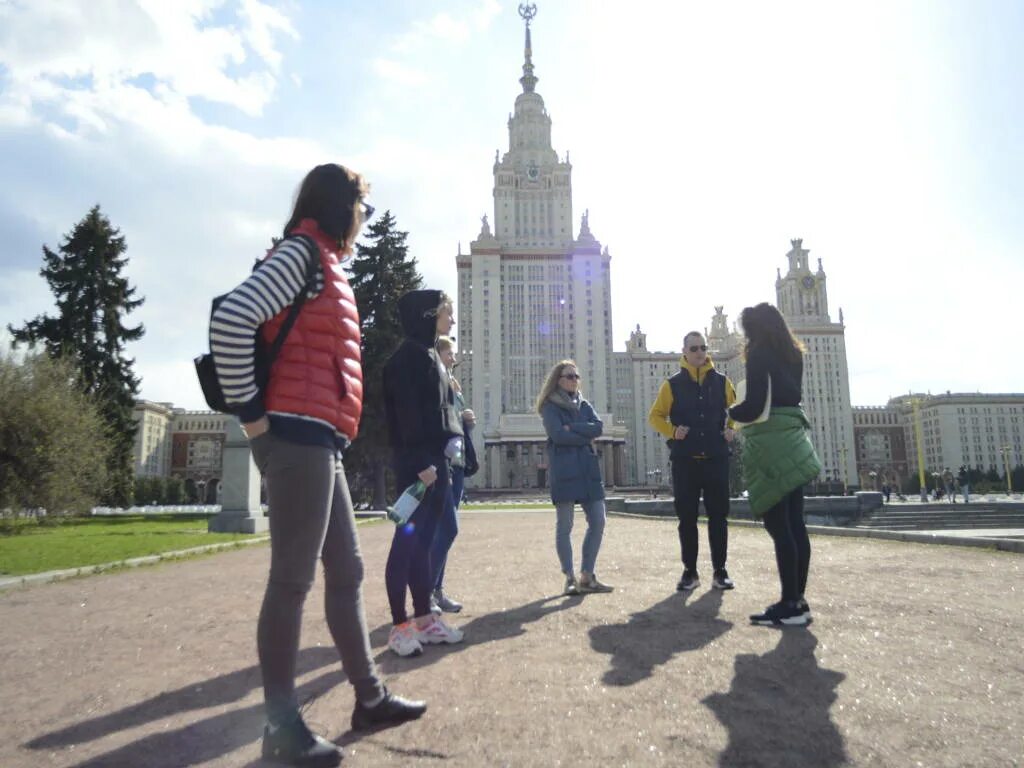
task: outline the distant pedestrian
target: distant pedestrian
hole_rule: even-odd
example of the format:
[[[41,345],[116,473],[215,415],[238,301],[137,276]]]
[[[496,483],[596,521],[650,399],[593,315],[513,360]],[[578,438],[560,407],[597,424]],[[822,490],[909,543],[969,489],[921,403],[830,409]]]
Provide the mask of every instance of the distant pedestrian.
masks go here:
[[[888,483],[884,483],[882,487],[882,491],[884,498],[884,503],[887,504],[890,502],[891,487]]]
[[[697,522],[702,494],[708,522],[708,535],[713,572],[712,587],[725,590],[735,587],[726,567],[728,548],[729,478],[730,445],[735,435],[727,410],[735,401],[735,392],[732,382],[715,368],[702,333],[693,331],[685,335],[680,370],[662,384],[648,415],[648,423],[669,441],[673,491],[683,571],[676,590],[691,591],[701,584],[697,569],[699,542]]]
[[[257,643],[267,717],[262,746],[263,757],[286,765],[335,766],[342,760],[341,748],[310,731],[301,717],[295,691],[295,673],[303,605],[314,580],[318,559],[323,563],[326,621],[356,699],[351,727],[361,729],[417,718],[427,709],[423,702],[406,701],[388,692],[373,662],[362,601],[363,562],[341,453],[357,435],[362,407],[362,376],[358,309],[342,265],[372,208],[363,201],[368,189],[361,176],[341,166],[330,164],[315,167],[303,180],[283,239],[257,270],[220,303],[211,321],[211,343],[222,391],[238,415],[267,488],[270,508],[270,571],[257,626]],[[255,376],[256,334],[268,343],[274,339],[296,297],[305,290],[308,294],[269,372],[269,381],[261,392]],[[306,274],[315,274],[315,281],[305,283]]]
[[[565,579],[564,593],[568,595],[583,593],[610,592],[614,589],[598,580],[595,571],[596,562],[602,541],[606,520],[605,497],[599,461],[594,442],[603,433],[603,424],[589,402],[581,396],[579,370],[572,360],[562,360],[551,369],[537,397],[536,410],[541,415],[546,433],[552,502],[556,509],[556,550]],[[587,520],[587,530],[583,540],[581,572],[578,581],[575,574],[571,538],[575,503],[581,504]]]
[[[456,358],[453,340],[449,336],[438,336],[435,346],[441,361],[447,370],[455,401],[455,410],[461,420],[464,435],[462,451],[451,458],[451,483],[443,514],[439,522],[430,553],[433,591],[432,596],[432,610],[455,613],[462,611],[462,604],[448,596],[444,588],[444,578],[449,552],[458,534],[458,510],[462,502],[465,478],[474,475],[479,467],[474,445],[471,440],[471,431],[475,421],[475,414],[467,407],[458,381],[453,374]]]
[[[804,346],[791,332],[779,311],[772,305],[763,303],[743,309],[740,320],[746,339],[745,353],[747,390],[745,400],[729,409],[734,421],[744,424],[744,476],[749,490],[750,508],[755,518],[763,518],[765,527],[773,539],[781,587],[781,600],[749,618],[758,625],[804,625],[810,620],[810,607],[805,598],[811,549],[805,523],[803,486],[820,474],[821,465],[809,437],[810,423],[801,407]]]
[[[965,504],[969,503],[970,478],[969,473],[965,465],[961,465],[958,474],[958,482],[963,496],[963,500]]]
[[[430,562],[430,549],[449,496],[451,444],[465,436],[447,371],[437,354],[435,344],[439,335],[447,335],[455,322],[451,298],[439,290],[413,290],[402,296],[397,306],[405,337],[385,365],[383,378],[385,411],[398,489],[403,489],[420,481],[427,487],[425,496],[406,524],[396,526],[386,566],[385,578],[393,624],[389,637],[389,648],[399,656],[421,655],[423,644],[456,643],[463,641],[462,632],[431,612],[433,584]],[[407,594],[412,594],[413,620],[409,620],[406,603]]]
[[[950,468],[946,467],[942,475],[942,479],[945,493],[952,503],[956,504],[955,491],[955,480]]]

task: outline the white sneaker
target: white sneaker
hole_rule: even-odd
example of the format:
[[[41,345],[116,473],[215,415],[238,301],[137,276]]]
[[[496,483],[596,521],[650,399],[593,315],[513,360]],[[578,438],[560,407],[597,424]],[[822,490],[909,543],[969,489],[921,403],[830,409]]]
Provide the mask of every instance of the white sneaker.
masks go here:
[[[407,621],[402,624],[394,626],[389,634],[388,647],[399,656],[405,657],[422,655],[423,649],[418,637],[418,633],[412,621]]]
[[[462,642],[464,635],[462,631],[447,624],[444,620],[437,616],[434,616],[432,621],[425,627],[418,630],[418,638],[420,643],[425,644],[452,644]]]

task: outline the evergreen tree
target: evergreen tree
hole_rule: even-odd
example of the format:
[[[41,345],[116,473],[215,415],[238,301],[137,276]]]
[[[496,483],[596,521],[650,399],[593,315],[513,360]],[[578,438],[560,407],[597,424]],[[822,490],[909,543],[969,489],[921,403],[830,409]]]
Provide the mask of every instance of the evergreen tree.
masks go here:
[[[125,240],[96,205],[72,230],[56,253],[43,245],[44,266],[39,273],[47,280],[56,299],[58,316],[41,315],[18,329],[8,326],[15,343],[43,344],[50,357],[70,359],[76,367],[81,388],[97,402],[105,425],[110,446],[107,463],[108,486],[103,500],[112,504],[126,504],[132,492],[134,424],[132,412],[139,382],[132,370],[134,360],[124,356],[125,343],[142,338],[144,326],[126,327],[123,318],[143,303],[122,273],[127,263]]]
[[[382,378],[384,365],[404,336],[397,311],[397,301],[404,293],[421,287],[423,281],[417,270],[417,260],[408,257],[407,232],[396,230],[396,221],[389,210],[367,229],[368,244],[357,243],[355,256],[349,266],[350,282],[356,298],[361,318],[363,380],[364,384],[363,413],[359,435],[346,458],[346,464],[353,472],[354,485],[371,484],[373,507],[382,509],[393,492],[389,494],[386,469],[390,464],[390,452],[384,411]]]

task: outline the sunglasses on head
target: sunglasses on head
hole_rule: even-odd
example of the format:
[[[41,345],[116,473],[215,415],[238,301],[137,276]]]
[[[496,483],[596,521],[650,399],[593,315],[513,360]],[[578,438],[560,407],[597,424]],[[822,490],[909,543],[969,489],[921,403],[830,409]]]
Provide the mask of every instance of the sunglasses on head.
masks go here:
[[[361,208],[362,218],[364,222],[369,220],[372,217],[375,210],[374,207],[364,202],[360,203]]]
[[[694,353],[698,351],[702,351],[706,352],[708,348],[707,345],[692,345],[688,347],[689,351]]]
[[[561,378],[572,380],[580,380],[581,376],[575,372],[570,374],[562,374]]]

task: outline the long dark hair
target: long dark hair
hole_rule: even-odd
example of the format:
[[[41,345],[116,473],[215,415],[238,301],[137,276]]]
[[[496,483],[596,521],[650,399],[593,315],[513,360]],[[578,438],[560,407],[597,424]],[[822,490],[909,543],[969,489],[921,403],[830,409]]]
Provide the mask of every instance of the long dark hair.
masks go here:
[[[339,164],[324,164],[315,167],[305,177],[297,194],[292,214],[284,229],[285,236],[305,218],[314,219],[322,231],[329,236],[337,239],[341,246],[350,245],[358,233],[358,229],[361,224],[361,214],[355,209],[369,188],[361,175]]]
[[[740,314],[740,323],[746,337],[744,355],[748,357],[751,350],[768,350],[783,360],[790,362],[800,362],[806,348],[804,344],[794,336],[784,318],[776,307],[766,302],[750,307],[744,308]]]

